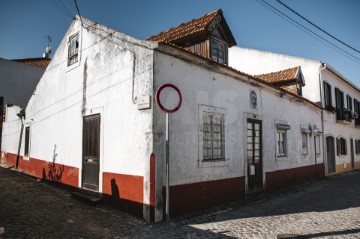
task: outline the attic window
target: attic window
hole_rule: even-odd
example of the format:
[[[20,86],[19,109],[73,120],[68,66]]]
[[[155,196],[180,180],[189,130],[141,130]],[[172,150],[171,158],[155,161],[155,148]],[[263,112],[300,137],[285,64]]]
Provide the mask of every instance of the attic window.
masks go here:
[[[68,66],[69,66],[77,62],[78,62],[78,58],[79,40],[79,34],[77,33],[69,38],[68,47]]]
[[[216,61],[220,63],[227,64],[227,45],[224,43],[214,38],[211,38],[211,56],[212,60]]]

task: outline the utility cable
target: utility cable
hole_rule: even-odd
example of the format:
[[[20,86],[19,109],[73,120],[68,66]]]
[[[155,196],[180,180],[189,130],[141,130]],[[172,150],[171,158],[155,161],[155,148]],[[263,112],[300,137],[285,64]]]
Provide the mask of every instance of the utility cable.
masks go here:
[[[63,7],[59,5],[59,3],[55,0],[52,1],[55,3],[55,4],[64,14],[72,19],[74,19],[73,15],[68,12],[64,9],[63,8]]]
[[[78,7],[77,2],[78,1],[74,0],[75,5],[79,16],[81,21],[82,27],[85,28],[83,24],[83,23],[80,12]]]
[[[73,19],[74,17],[73,18],[74,15],[66,6],[62,1],[63,0],[58,0],[63,7],[72,17]]]
[[[309,20],[291,8],[281,1],[279,0],[276,1],[278,2],[292,12],[307,22],[321,31],[332,38],[344,45],[353,50],[359,53],[360,53],[360,51],[358,50],[346,43],[336,37],[324,30],[320,27]]]
[[[357,57],[348,52],[322,37],[313,31],[301,24],[282,12],[263,0],[256,0],[256,1],[276,14],[296,27],[313,37],[319,41],[324,44],[341,54],[356,62],[360,64],[360,58]]]

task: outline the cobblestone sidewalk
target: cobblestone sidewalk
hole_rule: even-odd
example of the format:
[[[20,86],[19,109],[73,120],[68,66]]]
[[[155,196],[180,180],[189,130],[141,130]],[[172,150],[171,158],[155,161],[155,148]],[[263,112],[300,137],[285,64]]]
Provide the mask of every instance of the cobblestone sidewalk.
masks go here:
[[[305,238],[360,238],[360,172],[354,172],[343,175],[335,176],[297,191],[285,194],[275,195],[271,198],[249,203],[237,202],[222,205],[212,209],[183,217],[172,219],[170,223],[149,224],[140,219],[135,218],[114,208],[104,205],[94,207],[73,199],[68,191],[42,182],[14,171],[0,167],[0,238],[276,238],[286,234],[301,235]]]

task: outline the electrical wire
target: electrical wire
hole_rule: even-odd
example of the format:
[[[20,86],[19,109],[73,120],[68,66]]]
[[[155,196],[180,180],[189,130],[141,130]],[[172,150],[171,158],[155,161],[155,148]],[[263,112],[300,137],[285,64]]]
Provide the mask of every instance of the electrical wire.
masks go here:
[[[276,1],[278,2],[292,12],[307,22],[321,31],[335,40],[346,46],[351,49],[359,53],[360,53],[360,51],[358,50],[346,43],[336,37],[324,30],[320,27],[309,20],[291,8],[281,1],[279,0]]]
[[[75,5],[79,16],[81,21],[82,27],[84,28],[83,22],[81,16],[78,5],[76,0],[74,0]]]
[[[58,0],[65,10],[72,16],[74,16],[74,15],[66,6],[62,1],[63,0]]]
[[[290,23],[304,32],[315,38],[317,40],[331,48],[344,56],[345,56],[357,63],[360,64],[360,58],[357,57],[348,52],[329,41],[308,28],[290,17],[263,0],[255,0],[259,3],[279,16]]]
[[[58,8],[67,16],[71,18],[69,19],[73,19],[74,17],[70,12],[65,9],[60,5],[59,4],[56,0],[53,0],[53,1]]]

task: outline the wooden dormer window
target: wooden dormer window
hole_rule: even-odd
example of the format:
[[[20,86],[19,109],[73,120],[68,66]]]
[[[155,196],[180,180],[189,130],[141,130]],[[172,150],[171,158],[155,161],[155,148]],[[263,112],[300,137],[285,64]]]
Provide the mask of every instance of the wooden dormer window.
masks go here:
[[[228,60],[227,59],[227,45],[223,42],[217,39],[212,37],[211,40],[210,46],[211,52],[211,59],[218,62],[223,64],[227,64]]]

